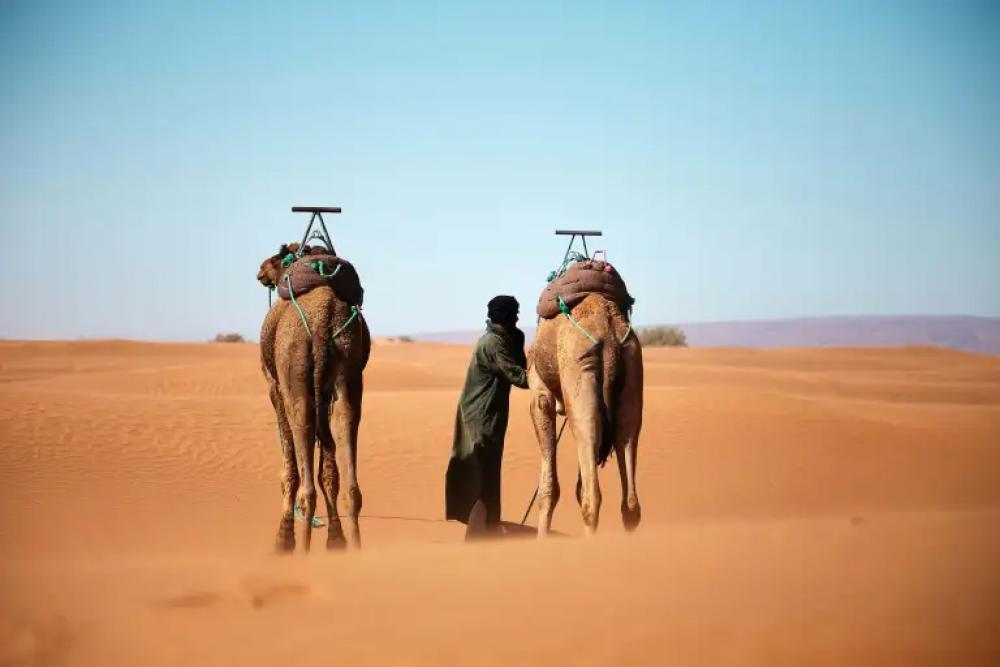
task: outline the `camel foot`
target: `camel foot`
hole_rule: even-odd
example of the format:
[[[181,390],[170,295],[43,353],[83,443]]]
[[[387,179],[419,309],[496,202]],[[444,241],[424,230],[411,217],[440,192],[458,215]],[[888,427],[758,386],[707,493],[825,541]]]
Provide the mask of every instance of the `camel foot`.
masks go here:
[[[344,550],[347,546],[347,540],[341,531],[335,534],[328,534],[326,544],[326,548],[329,550]]]
[[[626,530],[630,532],[637,528],[641,519],[641,508],[638,506],[631,510],[626,507],[622,507],[622,512],[623,524]]]
[[[598,528],[599,518],[598,512],[584,506],[583,511],[584,535],[589,538],[595,536]]]
[[[339,517],[335,517],[333,520],[329,520],[327,527],[326,549],[330,550],[339,550],[344,549],[347,545],[346,537],[341,523]]]
[[[279,532],[279,533],[275,541],[275,552],[281,554],[293,553],[295,549],[295,539],[294,534],[289,535]]]

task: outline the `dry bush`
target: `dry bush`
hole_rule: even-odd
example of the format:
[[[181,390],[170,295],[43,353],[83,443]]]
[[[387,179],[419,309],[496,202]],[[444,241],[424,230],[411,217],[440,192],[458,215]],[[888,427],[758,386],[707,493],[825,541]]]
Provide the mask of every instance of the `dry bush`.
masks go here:
[[[240,343],[245,342],[244,338],[240,334],[236,333],[220,333],[215,336],[214,342],[225,343]]]
[[[638,333],[640,343],[644,346],[664,346],[687,347],[686,335],[680,328],[669,326],[658,326],[641,329]]]

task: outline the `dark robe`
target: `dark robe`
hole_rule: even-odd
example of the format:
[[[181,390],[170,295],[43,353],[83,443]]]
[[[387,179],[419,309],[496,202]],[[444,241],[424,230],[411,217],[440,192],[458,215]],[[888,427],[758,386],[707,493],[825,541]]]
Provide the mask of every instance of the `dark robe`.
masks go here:
[[[476,345],[467,373],[456,416],[452,451],[446,477],[446,518],[465,523],[476,500],[481,498],[486,508],[488,526],[499,526],[501,509],[500,488],[502,455],[509,413],[509,396],[511,384],[527,389],[526,363],[523,332],[515,328],[508,331],[487,321],[487,329]]]

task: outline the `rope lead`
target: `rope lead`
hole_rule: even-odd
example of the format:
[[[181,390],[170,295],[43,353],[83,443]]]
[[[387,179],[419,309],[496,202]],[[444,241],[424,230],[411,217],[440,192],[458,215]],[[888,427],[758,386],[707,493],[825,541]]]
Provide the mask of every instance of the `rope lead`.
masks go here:
[[[557,298],[558,304],[561,311],[569,320],[572,324],[582,332],[594,345],[598,345],[598,340],[589,332],[572,316],[569,308],[560,294]]]
[[[317,271],[320,276],[325,279],[331,279],[338,275],[343,265],[338,263],[332,272],[326,273],[324,272],[326,265],[321,259],[310,263],[310,267]]]
[[[357,306],[351,306],[351,315],[344,324],[335,331],[331,336],[331,340],[336,338],[338,336],[359,316],[360,312]]]
[[[304,516],[300,508],[297,504],[294,508],[294,517],[302,523],[305,523]],[[318,528],[325,525],[323,521],[318,517],[314,516],[312,519],[311,524],[313,528]],[[279,445],[279,449],[282,450],[282,456],[284,453],[284,448],[281,437],[280,427],[279,425],[276,432],[277,440]],[[291,447],[295,446],[291,443],[289,443]]]
[[[287,272],[285,278],[291,300],[298,312],[308,336],[311,340],[312,336],[305,314],[298,303],[294,293],[290,276]]]
[[[598,345],[598,340],[573,317],[568,306],[560,294],[557,299],[560,310],[573,324],[577,328],[594,344]],[[627,330],[624,335],[618,342],[623,345],[633,331],[632,321],[631,320],[632,309],[630,305],[626,317],[628,324]]]
[[[626,317],[628,324],[626,332],[620,340],[620,344],[624,344],[631,334],[633,330],[632,319],[632,305],[630,305],[626,313]],[[634,304],[634,298],[633,301]]]

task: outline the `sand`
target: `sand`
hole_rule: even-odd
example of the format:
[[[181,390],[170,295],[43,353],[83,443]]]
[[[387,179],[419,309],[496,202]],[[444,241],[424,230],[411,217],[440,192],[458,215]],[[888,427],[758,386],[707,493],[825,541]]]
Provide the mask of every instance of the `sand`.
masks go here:
[[[560,477],[565,491],[553,523],[560,536],[540,543],[527,531],[490,543],[464,545],[461,525],[443,522],[443,483],[455,406],[470,348],[430,344],[378,345],[368,370],[359,456],[364,551],[330,554],[320,546],[309,555],[277,556],[270,553],[279,513],[278,454],[274,424],[253,345],[6,341],[0,352],[0,664],[335,664],[512,664],[1000,664],[1000,358],[934,349],[646,350],[646,416],[638,458],[643,524],[630,536],[620,527],[618,470],[611,464],[600,472],[604,498],[599,536],[584,540],[573,490],[575,446],[570,435],[560,445]],[[537,476],[537,449],[527,415],[527,393],[514,393],[504,472],[504,519],[518,524]]]

